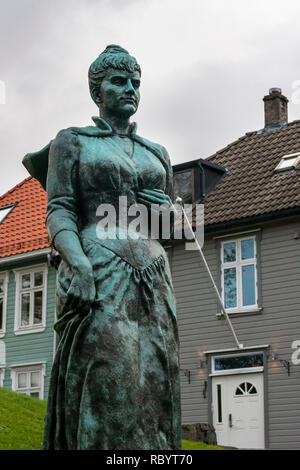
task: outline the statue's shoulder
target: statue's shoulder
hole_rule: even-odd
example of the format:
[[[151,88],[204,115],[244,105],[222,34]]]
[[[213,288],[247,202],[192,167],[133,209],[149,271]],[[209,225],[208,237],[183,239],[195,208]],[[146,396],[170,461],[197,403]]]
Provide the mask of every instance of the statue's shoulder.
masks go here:
[[[39,151],[29,153],[25,155],[22,161],[23,164],[32,177],[38,180],[44,189],[46,188],[46,183],[49,160],[49,154],[55,154],[55,158],[65,158],[69,155],[70,158],[76,158],[77,153],[76,151],[79,147],[79,136],[94,137],[103,137],[106,133],[94,126],[76,127],[73,126],[59,131],[55,138]]]
[[[49,160],[49,156],[51,149],[58,155],[61,154],[65,156],[68,153],[72,154],[72,152],[66,152],[72,148],[72,146],[76,146],[78,140],[77,136],[81,133],[87,134],[91,133],[92,126],[89,126],[85,128],[70,127],[59,131],[56,137],[40,150],[26,154],[22,161],[23,164],[31,176],[38,180],[44,189],[46,188],[46,183]]]
[[[76,127],[73,126],[68,128],[60,130],[57,135],[55,139],[50,143],[53,144],[66,145],[73,144],[77,144],[79,136],[94,137],[99,137],[100,133],[98,129],[94,126]]]

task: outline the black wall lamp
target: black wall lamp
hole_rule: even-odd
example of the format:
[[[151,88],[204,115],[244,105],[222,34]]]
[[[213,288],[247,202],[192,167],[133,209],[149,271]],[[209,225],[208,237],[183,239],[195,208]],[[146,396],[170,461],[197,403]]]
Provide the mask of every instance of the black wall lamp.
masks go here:
[[[191,370],[189,369],[180,369],[184,374],[185,377],[187,377],[189,385],[191,382]],[[194,368],[193,369],[193,370],[202,369],[204,368],[206,360],[199,360],[199,364],[198,367]]]
[[[191,381],[191,371],[188,369],[181,369],[179,370],[184,372],[184,376],[187,377],[189,385]]]
[[[277,361],[281,363],[287,370],[288,376],[290,376],[290,361],[284,360],[286,359],[281,359],[278,357],[278,353],[274,352],[272,352],[271,357],[272,361]]]

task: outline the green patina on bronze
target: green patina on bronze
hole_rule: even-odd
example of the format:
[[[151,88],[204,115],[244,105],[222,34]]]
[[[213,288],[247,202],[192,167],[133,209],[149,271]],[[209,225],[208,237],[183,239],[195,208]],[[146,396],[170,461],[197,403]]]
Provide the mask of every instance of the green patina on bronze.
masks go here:
[[[96,232],[97,219],[96,210],[101,203],[111,203],[118,210],[119,196],[128,196],[128,206],[137,202],[145,204],[150,208],[151,203],[169,203],[172,196],[172,169],[167,152],[163,147],[138,136],[135,125],[128,121],[138,108],[141,70],[135,59],[119,46],[110,45],[89,68],[90,94],[100,110],[100,117],[92,118],[97,126],[63,129],[43,150],[25,156],[23,162],[31,175],[38,179],[47,192],[48,201],[46,222],[51,240],[61,257],[57,280],[57,321],[55,328],[60,338],[52,370],[44,439],[44,449],[105,449],[112,450],[181,449],[181,423],[178,336],[175,299],[167,257],[164,248],[158,240],[137,238],[98,240]]]

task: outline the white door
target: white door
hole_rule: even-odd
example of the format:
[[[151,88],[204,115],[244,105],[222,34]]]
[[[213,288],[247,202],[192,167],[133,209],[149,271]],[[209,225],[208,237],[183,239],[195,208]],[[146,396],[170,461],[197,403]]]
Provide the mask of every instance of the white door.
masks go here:
[[[263,373],[253,373],[251,374],[223,375],[212,378],[212,396],[213,424],[216,430],[217,438],[217,443],[221,445],[247,449],[264,449],[264,408],[263,385]]]

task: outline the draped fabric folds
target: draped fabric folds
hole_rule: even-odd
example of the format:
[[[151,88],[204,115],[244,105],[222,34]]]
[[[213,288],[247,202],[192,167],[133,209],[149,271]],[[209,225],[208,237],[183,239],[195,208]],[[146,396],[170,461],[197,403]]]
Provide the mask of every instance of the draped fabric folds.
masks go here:
[[[107,124],[99,118],[96,123],[101,128],[72,128],[60,132],[49,148],[43,151],[44,163],[49,152],[47,171],[47,226],[52,242],[60,231],[65,230],[75,232],[81,243],[83,255],[88,258],[93,269],[96,292],[96,299],[87,315],[68,306],[67,294],[73,275],[71,267],[63,260],[60,264],[57,277],[57,322],[55,327],[60,339],[53,366],[49,392],[44,441],[44,449],[91,449],[112,450],[181,449],[179,357],[175,298],[167,256],[162,244],[157,240],[137,238],[133,239],[99,240],[97,233],[97,206],[110,203],[118,212],[120,196],[127,197],[128,205],[136,203],[138,192],[144,189],[159,189],[172,196],[172,171],[168,155],[164,148],[136,136],[134,127],[128,136],[115,135]],[[26,158],[32,165],[40,155]]]

